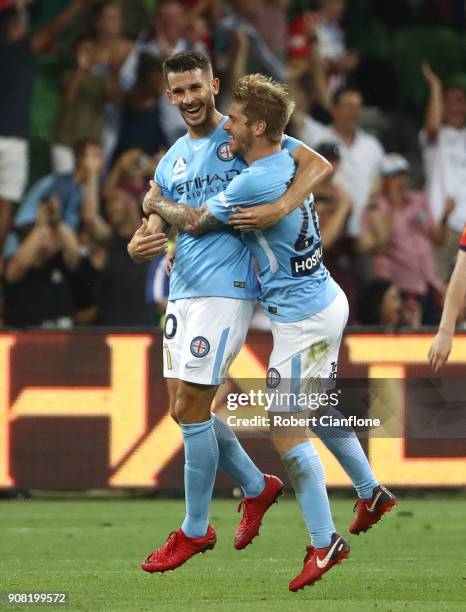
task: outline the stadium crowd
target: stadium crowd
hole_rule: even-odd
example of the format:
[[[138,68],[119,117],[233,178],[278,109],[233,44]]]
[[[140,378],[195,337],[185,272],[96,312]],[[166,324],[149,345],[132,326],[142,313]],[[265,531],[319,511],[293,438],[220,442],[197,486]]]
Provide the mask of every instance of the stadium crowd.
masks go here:
[[[443,0],[399,0],[388,3],[336,0],[104,0],[0,0],[0,229],[3,325],[16,327],[37,326],[67,328],[74,325],[143,326],[157,324],[165,308],[169,282],[165,272],[165,255],[137,266],[130,260],[125,246],[141,222],[141,200],[160,157],[186,129],[184,123],[165,95],[161,64],[166,56],[181,50],[198,49],[210,57],[221,80],[219,106],[224,112],[228,106],[230,85],[241,75],[257,71],[288,83],[297,106],[287,130],[332,162],[335,171],[314,193],[320,223],[325,263],[350,300],[350,323],[391,328],[437,324],[466,215],[466,55],[460,31],[465,19],[459,2]]]

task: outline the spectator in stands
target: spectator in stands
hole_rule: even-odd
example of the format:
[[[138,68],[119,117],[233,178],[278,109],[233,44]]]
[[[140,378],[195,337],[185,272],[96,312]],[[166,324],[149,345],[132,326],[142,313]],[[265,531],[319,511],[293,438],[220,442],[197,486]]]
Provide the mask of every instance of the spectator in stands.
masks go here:
[[[342,88],[335,93],[331,110],[332,122],[331,126],[325,126],[312,119],[308,122],[308,139],[305,144],[315,147],[324,141],[330,141],[338,144],[341,156],[341,163],[335,177],[336,182],[341,186],[351,199],[352,209],[348,226],[348,234],[356,239],[362,232],[362,216],[372,193],[379,190],[381,166],[384,154],[383,148],[377,138],[365,132],[359,127],[363,101],[360,92],[352,88]]]
[[[339,147],[333,142],[323,142],[317,148],[317,152],[333,164],[333,173],[324,179],[314,191],[315,206],[318,214],[325,265],[346,293],[350,307],[349,318],[350,325],[355,321],[356,287],[355,271],[359,254],[365,253],[374,247],[374,241],[380,242],[385,235],[384,228],[385,222],[378,209],[368,211],[368,226],[372,232],[370,236],[368,228],[356,239],[348,235],[347,226],[352,204],[350,197],[338,183],[336,179],[341,159]]]
[[[220,4],[220,0],[181,0],[182,5],[187,12],[186,16],[187,26],[185,36],[191,49],[195,48],[200,51],[210,55],[213,49],[213,33],[214,29],[222,17],[222,12]]]
[[[95,264],[95,259],[108,243],[111,235],[111,229],[100,213],[100,187],[104,163],[104,157],[102,148],[98,146],[89,146],[86,157],[87,178],[81,206],[81,220],[79,236],[81,257],[79,266],[74,274],[74,294],[77,311],[75,317],[75,325],[93,325],[97,320],[99,292],[101,285],[101,272]]]
[[[354,317],[354,311],[355,291],[353,273],[356,257],[356,253],[353,239],[348,236],[346,232],[347,221],[351,210],[351,201],[347,194],[335,182],[335,176],[340,163],[340,153],[338,145],[331,142],[324,142],[317,148],[317,152],[328,160],[333,165],[333,172],[320,183],[314,192],[314,199],[319,221],[325,265],[335,279],[343,289],[348,299],[350,310],[350,323]]]
[[[288,27],[287,10],[291,0],[268,0],[268,2],[262,2],[255,19],[254,24],[257,30],[276,57],[284,63],[287,59],[287,31]]]
[[[37,326],[66,328],[72,326],[76,308],[73,299],[73,274],[78,268],[80,257],[80,248],[76,233],[62,220],[60,203],[56,197],[52,197],[40,203],[36,211],[38,216],[31,225],[23,228],[23,238],[15,255],[6,261],[4,282],[5,302],[5,325],[18,327]]]
[[[195,49],[208,56],[211,54],[213,41],[211,32],[205,19],[200,16],[194,16],[188,20],[185,30],[185,38],[188,44],[188,49]]]
[[[135,266],[127,251],[128,242],[138,228],[144,233],[140,220],[140,210],[137,203],[131,195],[121,189],[117,189],[106,198],[105,208],[111,232],[107,245],[94,254],[94,265],[100,270],[101,278],[101,284],[99,294],[97,324],[108,326],[139,326],[152,325],[158,321],[158,314],[154,306],[148,283],[152,280],[152,276],[148,276],[150,262],[145,262]],[[163,236],[162,247],[168,243],[164,235]]]
[[[143,54],[140,58],[136,83],[133,89],[126,95],[123,105],[119,135],[115,151],[114,158],[118,158],[123,152],[133,148],[140,148],[147,156],[153,156],[161,150],[168,148],[168,143],[162,127],[160,104],[164,86],[161,61],[158,57],[148,54]]]
[[[329,116],[325,108],[327,104],[325,90],[324,92],[320,89],[317,81],[309,71],[300,75],[295,75],[292,79],[290,88],[293,99],[295,102],[295,108],[286,132],[312,147],[317,141],[325,142],[325,137],[327,134],[326,126],[316,119],[319,117],[325,121]]]
[[[193,21],[191,24],[189,41],[186,35],[187,31],[187,16],[180,0],[160,0],[157,5],[154,17],[153,27],[149,33],[143,34],[138,39],[124,68],[123,88],[128,92],[135,87],[138,76],[141,55],[152,55],[162,61],[169,55],[192,48],[195,48],[206,54],[208,50],[200,38],[196,39],[197,36],[202,36],[202,31],[196,28]],[[169,145],[173,144],[176,140],[186,132],[186,126],[176,108],[169,101],[164,95],[160,101],[160,113],[161,119]]]
[[[105,222],[100,213],[101,203],[100,192],[104,163],[104,159],[102,147],[91,143],[87,145],[83,163],[86,175],[80,212],[81,229],[87,236],[90,243],[97,245],[106,245],[110,239],[111,233],[111,227]]]
[[[329,175],[318,185],[314,191],[314,199],[317,213],[319,217],[322,245],[326,253],[337,243],[339,239],[345,235],[345,227],[351,208],[351,200],[344,190],[335,183],[335,174],[338,170],[341,158],[339,149],[337,145],[331,142],[325,143],[324,141],[315,151],[327,159],[333,166],[333,172]]]
[[[181,0],[181,3],[185,9],[188,9],[188,21],[199,17],[205,18],[210,26],[215,26],[221,18],[221,9],[219,0]]]
[[[154,20],[152,35],[142,46],[141,51],[145,53],[151,53],[163,59],[177,52],[187,50],[189,47],[185,37],[185,32],[187,24],[187,16],[180,0],[158,0]]]
[[[387,232],[386,237],[381,244],[375,235],[372,239],[375,246],[373,260],[373,268],[375,276],[386,280],[396,285],[403,293],[416,299],[422,306],[422,323],[427,324],[437,324],[440,314],[439,305],[443,297],[445,288],[437,273],[433,247],[434,243],[441,244],[446,228],[434,222],[427,199],[424,192],[409,191],[409,164],[405,158],[396,154],[389,154],[383,159],[382,170],[384,176],[383,189],[379,204]],[[447,210],[444,214],[448,217],[451,211]],[[369,234],[373,230],[368,228]]]
[[[119,102],[121,95],[121,91],[119,86],[118,73],[110,69],[102,70],[102,65],[98,63],[93,44],[88,40],[82,40],[77,43],[76,58],[76,68],[65,75],[64,82],[64,90],[54,135],[54,143],[52,147],[52,163],[53,171],[57,173],[71,173],[74,168],[74,159],[73,146],[83,138],[102,141],[104,126],[104,107],[107,101]]]
[[[89,51],[91,55],[91,62],[97,72],[105,73],[108,69],[118,73],[123,67],[127,58],[133,47],[134,42],[125,37],[123,33],[123,19],[121,5],[118,0],[102,0],[104,1],[94,2],[90,16],[90,35],[83,38],[88,42],[90,47]]]
[[[114,164],[108,177],[105,182],[103,190],[104,196],[108,195],[117,188],[127,191],[140,203],[147,191],[149,180],[153,178],[155,169],[162,156],[163,152],[160,152],[156,155],[152,157],[147,156],[141,149],[134,148],[127,151],[120,156]]]
[[[466,92],[462,86],[451,84],[443,88],[440,80],[427,64],[423,64],[422,70],[429,87],[429,99],[426,113],[424,129],[420,132],[420,142],[423,154],[426,179],[426,189],[434,218],[437,222],[441,220],[447,227],[445,242],[438,254],[439,271],[443,282],[447,281],[452,263],[457,252],[457,248],[466,218],[466,105]],[[444,215],[447,199],[453,199],[455,206],[451,215],[446,219]]]
[[[345,43],[345,36],[340,24],[346,9],[347,0],[321,0],[319,12],[309,16],[310,28],[314,27],[320,54],[324,63],[330,94],[332,94],[338,89],[345,85],[346,81],[346,75],[354,70],[358,64],[358,57],[356,53],[347,51]]]
[[[89,21],[90,21],[89,35],[83,38],[88,46],[94,73],[102,75],[109,74],[111,79],[118,79],[121,87],[125,88],[128,71],[131,67],[132,50],[135,43],[123,34],[123,20],[121,3],[117,0],[103,0],[92,4]],[[105,157],[107,161],[111,158],[116,142],[119,124],[119,114],[117,105],[108,101],[104,109],[104,133],[102,141],[104,147]]]
[[[202,40],[203,31],[199,33],[199,38],[193,37],[193,33],[197,31],[196,28],[191,28],[191,40],[187,39],[186,34],[188,26],[188,15],[180,0],[158,0],[154,16],[153,27],[139,38],[134,48],[125,84],[125,89],[132,87],[137,79],[137,71],[141,54],[150,54],[163,60],[172,54],[190,49],[194,49],[206,54],[208,50]],[[200,17],[191,15],[191,26]]]
[[[258,72],[268,75],[278,81],[286,81],[288,74],[286,64],[276,56],[260,34],[255,25],[264,6],[263,0],[232,0],[233,13],[224,18],[220,23],[215,34],[215,45],[217,66],[223,81],[224,89],[228,90],[230,83],[245,73],[254,73]],[[240,74],[234,69],[238,50],[242,44],[242,38],[247,39],[247,51],[244,64],[244,73]]]
[[[57,35],[81,9],[81,2],[77,0],[73,1],[51,21],[32,35],[29,30],[28,17],[26,10],[26,3],[22,0],[18,0],[12,6],[0,12],[0,81],[2,88],[0,99],[0,253],[5,238],[10,228],[14,204],[20,201],[28,178],[28,144],[30,111],[34,73],[34,54],[47,50]]]
[[[400,294],[398,287],[388,281],[381,279],[375,279],[366,285],[361,294],[358,303],[358,317],[360,324],[368,326],[382,326],[388,330],[395,330],[401,327],[419,328],[421,323],[421,308],[417,301],[411,298],[403,300]]]
[[[344,34],[341,28],[340,23],[346,8],[346,0],[321,0],[319,12],[305,11],[291,22],[289,29],[288,55],[293,71],[306,72],[317,60],[321,66],[322,77],[330,97],[346,83],[346,75],[358,66],[358,56],[354,53],[348,52],[345,45]],[[316,74],[315,65],[312,72]]]
[[[32,186],[18,209],[14,218],[14,231],[9,234],[4,249],[4,258],[10,257],[15,254],[19,244],[18,233],[25,226],[35,223],[37,216],[37,211],[41,202],[54,198],[58,200],[61,211],[61,217],[74,231],[78,230],[82,220],[81,209],[83,200],[89,192],[97,192],[99,188],[98,181],[89,168],[89,163],[92,158],[94,148],[100,148],[99,144],[86,139],[75,146],[76,167],[73,173],[51,174],[44,177]],[[97,197],[94,193],[93,197]]]
[[[48,191],[42,193],[42,200],[35,209],[31,206],[23,217],[23,222],[37,213],[37,223],[21,224],[16,233],[16,239],[27,236],[19,245],[16,252],[8,261],[6,279],[7,324],[19,325],[69,326],[73,321],[80,326],[95,323],[97,308],[97,288],[99,284],[99,273],[92,261],[92,247],[101,247],[109,241],[111,232],[109,226],[98,213],[100,203],[99,192],[103,163],[103,154],[100,145],[87,141],[80,146],[84,154],[78,153],[77,179],[83,179],[78,211],[74,208],[77,203],[73,201],[73,189],[69,189],[65,179],[71,175],[59,175]],[[80,245],[74,232],[61,218],[64,213],[76,229],[80,226],[80,237],[91,246],[89,250]],[[28,299],[28,290],[38,297],[37,319],[33,313],[35,300]],[[55,306],[46,303],[49,299]],[[76,244],[78,257],[76,262]]]
[[[152,291],[153,277],[149,272],[151,262],[135,267],[127,252],[128,241],[140,224],[140,208],[136,200],[130,193],[116,187],[106,195],[105,209],[107,222],[100,213],[100,199],[98,190],[87,189],[83,200],[81,217],[83,221],[81,239],[85,247],[76,276],[76,284],[79,289],[78,296],[83,296],[88,305],[87,309],[82,308],[77,319],[78,324],[88,324],[97,323],[101,325],[118,326],[151,325],[158,321],[158,313],[154,305],[154,299]],[[102,151],[96,147],[91,147],[87,157],[87,167],[92,181],[98,184],[102,176],[103,160]],[[160,254],[167,241],[162,234]]]
[[[308,11],[304,11],[291,21],[288,28],[288,61],[292,72],[298,75],[308,72],[310,60],[316,49],[318,50],[317,39],[313,22]]]

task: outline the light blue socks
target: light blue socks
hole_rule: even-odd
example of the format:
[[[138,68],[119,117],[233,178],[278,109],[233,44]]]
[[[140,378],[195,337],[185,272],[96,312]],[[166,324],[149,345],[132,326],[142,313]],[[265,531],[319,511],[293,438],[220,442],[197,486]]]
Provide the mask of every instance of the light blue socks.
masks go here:
[[[332,518],[325,482],[324,472],[319,455],[310,441],[306,441],[296,446],[282,456],[282,461],[286,469],[294,490],[308,529],[312,543],[317,548],[324,548],[330,545],[332,534],[336,531]]]
[[[246,497],[255,497],[261,494],[265,486],[264,475],[256,466],[242,447],[234,432],[229,425],[212,413],[213,427],[218,444],[219,456],[218,465],[223,471],[240,484]]]
[[[351,428],[341,428],[334,426],[327,426],[319,424],[312,428],[315,433],[322,441],[336,458],[351,480],[358,494],[361,499],[368,499],[372,497],[374,487],[378,486],[378,482],[373,473],[367,458],[355,433]],[[342,414],[334,408],[330,408],[325,412],[325,416],[330,416],[340,419],[344,418]]]
[[[213,428],[213,420],[209,418],[207,422],[180,425],[184,441],[185,457],[185,466],[184,470],[186,515],[181,528],[187,537],[203,537],[207,532],[209,520],[209,511],[218,464],[219,454],[217,442]]]

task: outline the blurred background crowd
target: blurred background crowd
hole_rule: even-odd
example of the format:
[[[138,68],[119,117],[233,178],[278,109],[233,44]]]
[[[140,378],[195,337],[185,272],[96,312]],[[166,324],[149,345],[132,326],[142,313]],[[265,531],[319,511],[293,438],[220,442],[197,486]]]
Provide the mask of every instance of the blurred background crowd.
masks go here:
[[[334,165],[334,173],[315,192],[326,265],[348,295],[351,307],[350,324],[396,328],[438,324],[445,289],[466,219],[466,69],[465,9],[462,0],[207,0],[0,0],[0,168],[1,322],[4,326],[65,328],[94,325],[132,327],[158,324],[169,294],[164,256],[137,266],[130,260],[125,246],[141,221],[140,203],[159,158],[186,129],[182,120],[165,95],[161,68],[164,57],[181,50],[196,49],[208,54],[221,81],[218,108],[227,110],[230,84],[239,76],[256,71],[288,83],[297,105],[287,131],[324,155]],[[253,324],[264,328],[268,324],[258,315]]]

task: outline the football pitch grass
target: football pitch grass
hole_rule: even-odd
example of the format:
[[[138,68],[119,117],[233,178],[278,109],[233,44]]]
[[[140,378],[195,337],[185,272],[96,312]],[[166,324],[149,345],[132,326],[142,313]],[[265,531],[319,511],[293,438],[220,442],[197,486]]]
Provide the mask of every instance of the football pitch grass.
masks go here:
[[[215,499],[211,511],[212,523],[217,531],[218,542],[214,550],[195,557],[178,570],[161,575],[144,573],[139,566],[144,556],[165,540],[169,532],[181,525],[185,507],[181,500],[140,499],[35,499],[27,501],[0,501],[0,592],[67,592],[69,596],[68,610],[110,611],[126,610],[215,611],[332,611],[465,610],[466,573],[464,552],[466,524],[464,495],[439,495],[420,498],[402,497],[399,505],[366,535],[348,536],[347,527],[352,518],[352,499],[333,495],[331,499],[336,526],[352,546],[350,558],[334,568],[315,585],[297,593],[288,592],[288,582],[300,571],[307,541],[305,528],[294,499],[288,496],[272,507],[265,519],[260,536],[244,551],[235,551],[232,545],[233,535],[239,519],[235,500]],[[31,610],[38,606],[8,606],[4,609]]]

